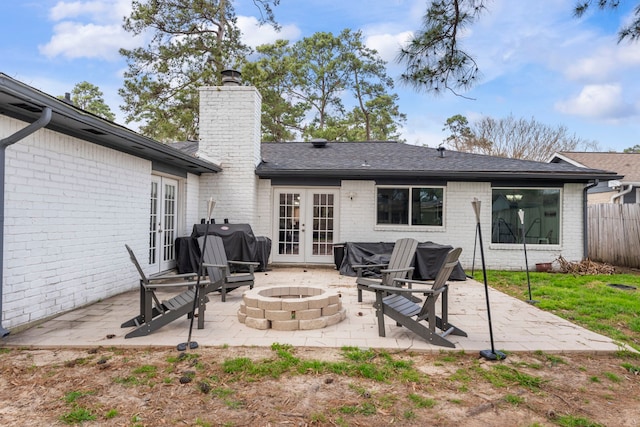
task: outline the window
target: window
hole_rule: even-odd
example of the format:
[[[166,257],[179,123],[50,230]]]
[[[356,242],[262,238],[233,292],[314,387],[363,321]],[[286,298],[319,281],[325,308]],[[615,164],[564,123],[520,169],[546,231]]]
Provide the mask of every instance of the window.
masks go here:
[[[414,226],[443,226],[443,204],[444,188],[412,187],[379,187],[377,190],[377,224],[409,225]]]
[[[519,189],[513,188],[503,189],[493,188],[492,193],[492,243],[516,243],[521,244],[523,240],[523,232],[527,244],[559,244],[560,226],[560,189]],[[519,215],[520,209],[524,216],[524,224],[521,223]]]

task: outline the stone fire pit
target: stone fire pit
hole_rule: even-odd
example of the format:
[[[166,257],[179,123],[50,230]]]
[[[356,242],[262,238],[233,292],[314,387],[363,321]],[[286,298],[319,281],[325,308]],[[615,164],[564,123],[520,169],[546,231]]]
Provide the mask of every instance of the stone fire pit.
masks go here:
[[[239,321],[249,327],[257,329],[263,329],[285,330],[289,331],[318,329],[338,323],[346,318],[346,311],[342,306],[341,298],[336,291],[327,290],[319,288],[303,286],[281,286],[246,291],[243,295],[243,301],[238,312]]]

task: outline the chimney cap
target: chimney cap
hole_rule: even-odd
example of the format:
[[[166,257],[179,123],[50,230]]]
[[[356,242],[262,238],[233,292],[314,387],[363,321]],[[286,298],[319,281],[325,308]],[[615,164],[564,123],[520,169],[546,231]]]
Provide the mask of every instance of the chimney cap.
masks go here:
[[[226,86],[226,85],[233,86],[239,86],[241,83],[241,74],[239,71],[231,69],[226,69],[221,72],[222,78],[222,84]]]

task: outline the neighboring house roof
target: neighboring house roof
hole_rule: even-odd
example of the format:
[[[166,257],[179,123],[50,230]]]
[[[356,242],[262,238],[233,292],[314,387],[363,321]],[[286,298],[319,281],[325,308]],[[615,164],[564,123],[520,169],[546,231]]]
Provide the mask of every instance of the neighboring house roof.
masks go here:
[[[550,162],[559,162],[564,161],[580,167],[593,168],[595,167],[613,171],[620,175],[624,176],[622,182],[640,182],[640,153],[621,153],[599,152],[562,152],[554,154]]]
[[[324,177],[362,179],[391,178],[419,178],[476,181],[481,180],[504,181],[517,179],[574,182],[586,182],[597,179],[610,180],[620,178],[616,173],[597,169],[590,169],[567,164],[538,162],[451,151],[439,151],[438,149],[394,142],[351,142],[327,143],[323,148],[317,148],[311,143],[290,142],[286,143],[262,143],[262,161],[256,169],[256,174],[264,178],[287,177]]]
[[[44,108],[49,107],[52,111],[52,117],[46,128],[93,143],[149,160],[158,165],[160,169],[168,167],[196,174],[218,172],[222,170],[219,166],[205,160],[197,158],[177,149],[141,135],[122,126],[99,117],[11,78],[0,72],[0,114],[8,116],[29,123],[36,121],[41,115]]]

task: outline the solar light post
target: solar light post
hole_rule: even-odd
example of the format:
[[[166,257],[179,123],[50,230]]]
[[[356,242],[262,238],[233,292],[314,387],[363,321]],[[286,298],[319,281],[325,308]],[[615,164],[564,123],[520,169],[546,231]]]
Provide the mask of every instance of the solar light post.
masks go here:
[[[518,214],[521,225],[522,231],[522,237],[524,252],[526,272],[527,277],[528,291],[529,299],[525,302],[532,304],[538,303],[538,301],[532,299],[530,278],[527,253],[526,246],[526,237],[525,233],[524,220],[525,214],[523,209],[519,209]]]
[[[192,332],[197,304],[201,278],[203,273],[202,262],[203,264],[203,257],[206,247],[209,225],[211,221],[212,211],[215,206],[215,202],[212,196],[208,202],[207,220],[205,227],[205,233],[203,241],[203,245],[198,263],[197,280],[194,295],[193,307],[192,307],[189,331],[187,342],[178,344],[176,349],[179,351],[184,351],[187,349],[193,349],[198,348],[198,343],[194,341],[191,341]]]
[[[481,202],[475,197],[471,203],[475,213],[477,222],[476,231],[477,229],[477,235],[479,239],[479,243],[482,266],[486,300],[488,320],[491,345],[491,350],[480,350],[480,356],[489,360],[501,360],[506,358],[506,354],[495,350],[494,344],[490,306],[485,260],[480,221],[480,212]]]

